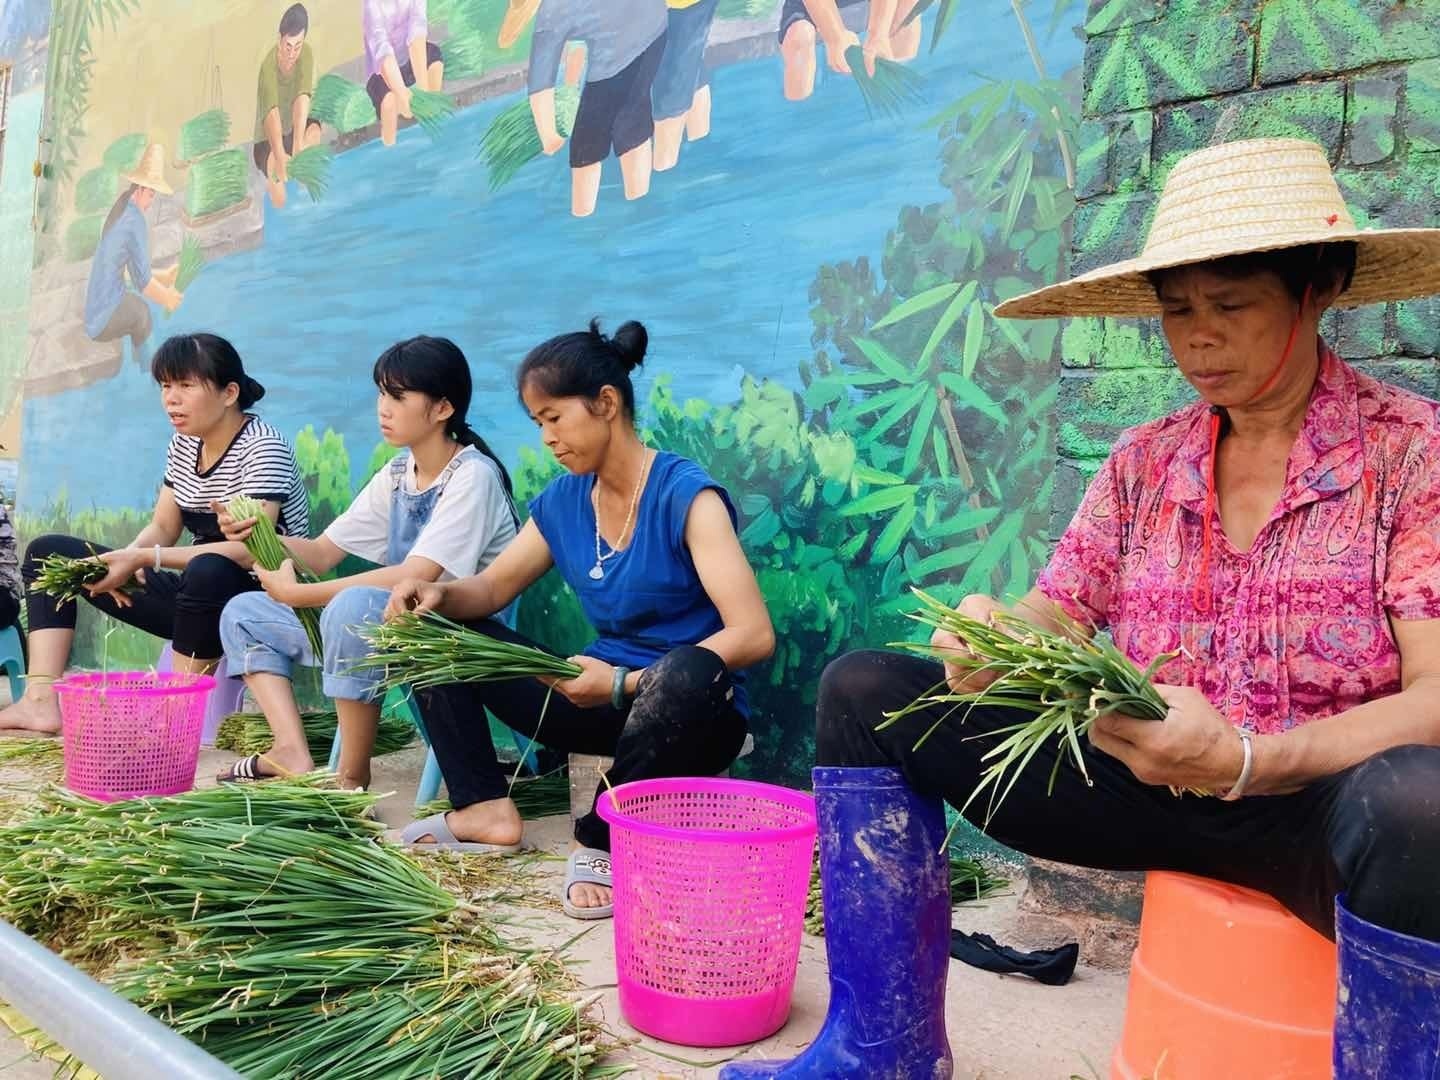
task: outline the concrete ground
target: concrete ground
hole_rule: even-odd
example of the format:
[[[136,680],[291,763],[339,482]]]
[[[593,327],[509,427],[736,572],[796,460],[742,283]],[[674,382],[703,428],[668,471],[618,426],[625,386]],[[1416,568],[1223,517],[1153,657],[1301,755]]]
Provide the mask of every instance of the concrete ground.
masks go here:
[[[1024,978],[986,973],[954,961],[950,966],[945,1012],[959,1080],[1070,1080],[1071,1076],[1094,1080],[1108,1075],[1109,1057],[1120,1035],[1125,995],[1125,974],[1080,966],[1066,987],[1046,987]],[[718,1051],[672,1046],[639,1035],[621,1017],[616,994],[612,923],[582,924],[566,918],[550,901],[559,896],[564,864],[558,859],[536,862],[533,871],[538,906],[516,908],[506,913],[512,934],[540,946],[558,946],[584,932],[568,949],[567,960],[583,988],[603,995],[597,1007],[618,1038],[634,1041],[616,1057],[636,1068],[633,1075],[658,1080],[696,1080],[717,1075],[719,1066],[728,1060],[794,1056],[809,1043],[821,1026],[828,998],[825,942],[808,936],[803,938],[791,1017],[780,1033],[754,1047]],[[1024,914],[1017,909],[1024,882],[1014,881],[1004,896],[957,907],[953,923],[962,929],[983,931],[1008,944],[1032,948],[1055,942],[1027,940]],[[380,804],[380,815],[390,825],[408,823],[422,761],[421,750],[409,750],[377,760],[374,789],[394,793]],[[535,848],[561,856],[569,840],[569,818],[561,816],[527,823],[527,841]],[[54,1075],[52,1067],[33,1061],[11,1065],[0,1079],[40,1080]],[[234,755],[206,750],[202,755],[198,778],[205,785]],[[13,1038],[0,1042],[0,1068],[24,1055],[24,1050]]]

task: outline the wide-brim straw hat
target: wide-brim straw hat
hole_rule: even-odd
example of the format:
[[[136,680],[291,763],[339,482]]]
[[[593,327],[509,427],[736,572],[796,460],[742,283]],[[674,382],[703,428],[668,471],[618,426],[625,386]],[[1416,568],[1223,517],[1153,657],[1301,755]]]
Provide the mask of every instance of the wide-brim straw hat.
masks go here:
[[[164,150],[161,144],[151,143],[146,148],[137,166],[131,173],[121,175],[124,181],[167,195],[173,194],[173,190],[164,178]]]
[[[1357,244],[1357,265],[1350,285],[1333,304],[1342,308],[1440,293],[1440,228],[1358,229],[1345,203],[1321,145],[1300,139],[1257,139],[1220,144],[1192,153],[1175,164],[1164,185],[1144,247],[1138,257],[1102,266],[1063,282],[1005,301],[995,309],[998,316],[1016,318],[1076,316],[1148,316],[1162,313],[1157,295],[1145,273],[1238,255],[1322,243],[1352,241]]]
[[[516,43],[526,27],[534,17],[540,5],[541,0],[510,0],[497,36],[497,44],[502,49],[508,49]]]

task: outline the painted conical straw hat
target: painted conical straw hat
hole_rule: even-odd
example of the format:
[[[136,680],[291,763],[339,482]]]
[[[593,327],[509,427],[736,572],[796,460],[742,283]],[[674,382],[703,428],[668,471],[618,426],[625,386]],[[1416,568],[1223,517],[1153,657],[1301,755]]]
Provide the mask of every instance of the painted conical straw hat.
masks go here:
[[[164,148],[159,144],[151,143],[146,148],[136,168],[132,172],[121,176],[124,181],[168,195],[173,193],[171,186],[166,181],[164,175]]]
[[[1440,292],[1440,228],[1358,229],[1344,201],[1321,145],[1299,139],[1257,139],[1220,144],[1192,153],[1175,164],[1164,185],[1144,247],[1138,257],[1099,267],[1071,279],[1006,301],[996,308],[997,316],[1017,318],[1159,315],[1162,310],[1146,272],[1244,254],[1321,243],[1352,241],[1357,244],[1357,265],[1351,285],[1335,300],[1336,307],[1353,307],[1376,302],[1407,299]]]

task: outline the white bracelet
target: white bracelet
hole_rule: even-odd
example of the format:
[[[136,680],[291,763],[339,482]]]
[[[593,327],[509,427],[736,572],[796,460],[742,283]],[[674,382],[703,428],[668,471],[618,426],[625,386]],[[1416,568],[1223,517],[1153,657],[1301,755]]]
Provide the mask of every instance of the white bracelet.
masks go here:
[[[1243,796],[1251,778],[1254,758],[1253,753],[1252,737],[1249,732],[1239,731],[1244,755],[1241,773],[1235,784],[1224,794],[1220,796],[1222,801],[1238,801]]]
[[[162,570],[161,557],[161,545],[157,544],[154,547],[154,552],[153,567],[154,571],[158,572]]]

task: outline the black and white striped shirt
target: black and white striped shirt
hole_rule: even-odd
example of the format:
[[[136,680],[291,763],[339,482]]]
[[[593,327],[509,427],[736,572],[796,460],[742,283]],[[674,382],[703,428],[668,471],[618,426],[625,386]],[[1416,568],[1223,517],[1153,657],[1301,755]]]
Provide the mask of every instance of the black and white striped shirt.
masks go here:
[[[307,536],[309,527],[308,497],[291,446],[275,428],[257,417],[247,414],[247,421],[218,460],[202,473],[200,469],[201,438],[176,433],[169,442],[164,484],[172,489],[185,526],[198,544],[223,540],[211,504],[215,499],[224,502],[240,494],[281,504],[277,530],[284,535]]]

